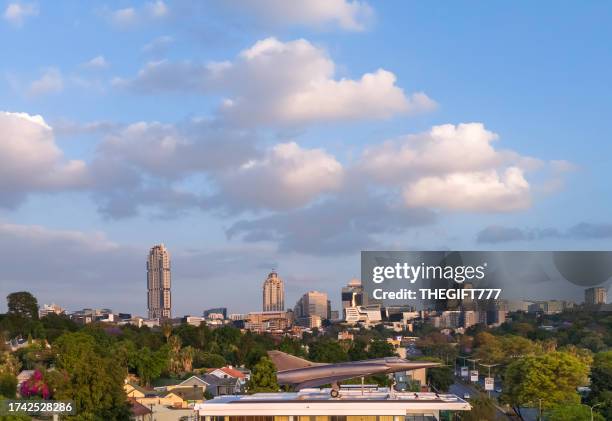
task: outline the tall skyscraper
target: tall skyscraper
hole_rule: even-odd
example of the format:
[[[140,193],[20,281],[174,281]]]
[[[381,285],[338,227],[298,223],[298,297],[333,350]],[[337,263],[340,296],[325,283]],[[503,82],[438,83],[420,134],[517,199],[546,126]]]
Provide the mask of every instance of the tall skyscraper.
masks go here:
[[[607,300],[607,292],[605,288],[601,287],[593,287],[585,290],[585,305],[594,305],[605,304]]]
[[[263,311],[284,311],[285,307],[284,292],[284,284],[282,280],[275,271],[272,271],[264,282],[263,287]]]
[[[171,318],[171,283],[170,256],[168,251],[163,244],[153,246],[148,254],[147,269],[148,305],[148,317],[152,319],[157,318]]]
[[[316,291],[309,291],[299,299],[294,309],[295,318],[306,318],[312,316],[319,316],[322,320],[329,319],[330,315],[330,311],[328,297],[327,293]]]

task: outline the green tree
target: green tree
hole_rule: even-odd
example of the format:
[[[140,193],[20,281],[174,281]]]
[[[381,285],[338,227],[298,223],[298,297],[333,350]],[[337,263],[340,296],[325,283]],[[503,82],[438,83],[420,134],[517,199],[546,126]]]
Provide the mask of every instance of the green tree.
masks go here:
[[[181,371],[182,365],[180,354],[182,342],[179,336],[173,335],[168,338],[169,354],[169,367],[171,373],[177,374]]]
[[[323,362],[334,363],[348,361],[348,354],[344,349],[336,340],[324,339],[322,340],[317,340],[309,345],[309,359],[318,362]]]
[[[25,291],[10,293],[7,298],[8,313],[17,315],[34,320],[38,320],[38,303],[36,298],[30,293]]]
[[[368,358],[378,358],[394,356],[396,355],[393,345],[389,343],[385,340],[374,340],[369,344],[368,351]]]
[[[15,354],[19,359],[24,369],[33,369],[39,366],[46,366],[50,365],[55,357],[55,353],[54,350],[46,348],[42,343],[34,343],[18,350]]]
[[[588,401],[590,405],[599,404],[598,411],[605,415],[608,419],[612,419],[612,350],[595,354],[590,374],[591,382],[591,391],[588,397]]]
[[[22,365],[20,361],[16,356],[16,355],[11,353],[5,352],[4,353],[0,352],[0,372],[13,374],[15,377],[21,371]]]
[[[248,387],[248,393],[252,394],[260,392],[276,392],[280,389],[277,381],[276,370],[271,360],[267,357],[262,357],[252,370],[251,377]]]
[[[515,335],[496,336],[486,332],[481,332],[475,336],[474,341],[475,350],[474,354],[474,358],[480,359],[483,363],[494,364],[506,364],[518,358],[530,355],[534,355],[542,351],[541,347],[536,343],[526,338]]]
[[[166,347],[164,347],[156,351],[151,351],[148,347],[144,347],[128,356],[128,365],[135,370],[141,382],[145,386],[150,386],[151,382],[156,379],[159,378],[163,371],[168,365],[169,360],[168,355],[168,351]]]
[[[93,337],[81,332],[64,334],[55,341],[55,347],[58,353],[56,364],[57,370],[48,372],[50,385],[55,399],[60,400],[64,399],[74,401],[77,415],[65,419],[84,421],[126,420],[130,418],[129,408],[123,386],[126,369],[112,356],[103,355],[97,347]]]
[[[164,321],[161,326],[162,332],[166,340],[167,343],[169,338],[171,336],[173,331],[173,327],[171,323],[168,321]]]
[[[182,349],[180,353],[180,357],[182,365],[183,371],[186,372],[191,372],[193,368],[193,362],[195,353],[195,349],[191,346],[187,346]]]
[[[576,391],[577,387],[587,382],[588,367],[582,360],[571,354],[563,352],[554,352],[545,354],[517,359],[506,368],[504,375],[504,391],[501,397],[504,402],[510,404],[521,417],[520,406],[535,405],[541,400],[542,408],[552,408],[557,402],[580,403],[580,398]]]
[[[232,326],[226,325],[221,327],[214,330],[213,335],[214,339],[222,349],[227,349],[235,347],[239,344],[240,339],[241,335],[240,330]]]
[[[0,396],[11,399],[15,399],[17,388],[17,378],[12,374],[7,372],[0,374]]]
[[[470,401],[470,405],[472,406],[472,410],[462,414],[462,421],[473,421],[494,420],[496,415],[496,410],[495,406],[494,401],[485,395],[478,394],[478,395],[473,397]]]
[[[427,382],[438,391],[445,392],[449,390],[449,388],[454,382],[453,370],[447,366],[443,366],[439,367],[427,368]]]
[[[591,421],[591,410],[584,405],[578,404],[568,404],[566,405],[558,405],[554,407],[549,411],[546,412],[545,417],[546,421]],[[605,421],[604,417],[594,411],[592,421]]]
[[[74,332],[78,330],[78,325],[67,316],[63,314],[59,315],[54,313],[50,313],[40,319],[40,321],[45,331],[45,335],[47,340],[52,343],[56,339],[64,333],[69,332]]]
[[[422,337],[419,341],[417,345],[422,351],[424,355],[436,357],[445,361],[453,361],[457,355],[457,349],[449,342],[449,338],[439,332],[432,332]]]
[[[598,333],[590,332],[582,337],[578,344],[580,347],[589,349],[593,352],[597,352],[602,351],[606,349],[606,345],[603,339],[603,335]]]
[[[226,362],[222,355],[214,354],[197,350],[194,356],[193,366],[196,368],[217,368],[222,367],[226,365]]]
[[[253,368],[261,359],[263,357],[268,356],[265,347],[260,344],[256,344],[249,348],[244,359],[244,363],[247,368]]]
[[[304,350],[300,341],[284,335],[279,345],[279,350],[286,353],[300,357],[306,357]]]
[[[227,361],[233,364],[239,365],[240,363],[244,363],[244,361],[240,361],[237,357],[237,351],[239,350],[240,346],[241,335],[240,330],[232,326],[226,325],[214,330],[212,335],[213,339],[208,350],[214,353],[222,354]],[[243,347],[242,351],[246,351]]]
[[[351,345],[348,351],[348,356],[351,361],[355,361],[364,360],[368,358],[367,348],[367,344],[364,340],[360,339],[355,339]]]

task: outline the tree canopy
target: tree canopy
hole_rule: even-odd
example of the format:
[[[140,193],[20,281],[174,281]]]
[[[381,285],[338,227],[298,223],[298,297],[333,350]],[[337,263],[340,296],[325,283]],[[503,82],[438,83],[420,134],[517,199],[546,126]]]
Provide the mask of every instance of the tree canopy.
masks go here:
[[[38,320],[38,303],[36,298],[30,293],[25,291],[10,293],[7,297],[8,314],[14,314],[31,319]]]
[[[515,408],[520,415],[520,406],[538,406],[540,399],[543,408],[551,408],[560,402],[579,403],[580,399],[576,392],[576,388],[587,383],[588,366],[581,360],[568,352],[553,352],[544,354],[517,359],[508,366],[505,372],[504,377],[502,400]]]
[[[612,419],[612,350],[595,354],[590,376],[591,380],[591,391],[588,397],[588,401],[590,405],[599,405],[598,411],[605,415],[608,419]]]
[[[109,355],[105,355],[97,348],[93,337],[83,332],[63,334],[56,342],[58,353],[56,362],[57,370],[53,372],[53,376],[50,381],[55,399],[74,401],[77,415],[72,419],[79,420],[129,419],[129,410],[123,387],[123,382],[128,368],[119,364],[116,359]]]
[[[554,407],[545,413],[546,419],[548,421],[591,421],[591,411],[589,407],[579,404],[562,404]],[[593,421],[605,421],[604,417],[595,411],[593,414]]]
[[[267,357],[262,357],[258,363],[253,368],[248,386],[248,391],[250,394],[262,392],[277,392],[279,388],[276,374],[276,370],[271,360]]]

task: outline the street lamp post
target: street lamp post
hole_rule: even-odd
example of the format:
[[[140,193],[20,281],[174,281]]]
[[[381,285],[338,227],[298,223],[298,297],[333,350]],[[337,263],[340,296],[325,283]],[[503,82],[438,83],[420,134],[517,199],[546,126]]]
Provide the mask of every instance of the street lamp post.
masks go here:
[[[469,361],[473,363],[473,368],[475,371],[476,367],[476,362],[480,360],[481,359],[469,359],[468,357],[467,361]]]
[[[457,357],[463,360],[463,365],[464,367],[466,363],[465,361],[470,357],[468,356],[459,356]]]
[[[480,360],[481,359],[466,359],[469,361],[473,363],[473,369],[475,372],[476,368],[476,362]],[[470,374],[470,382],[471,380],[471,372]],[[478,379],[477,377],[476,383],[478,383]]]
[[[538,420],[540,421],[542,418],[542,400],[541,398],[537,399],[539,400],[539,413]]]
[[[604,403],[599,403],[592,406],[585,404],[580,404],[586,406],[590,409],[591,421],[594,421],[594,416],[593,412],[594,408],[603,404]]]
[[[481,365],[488,368],[488,376],[490,379],[491,375],[491,367],[497,366],[501,364],[486,364],[480,363],[480,365]],[[488,395],[490,398],[490,390],[488,390]],[[486,382],[485,380],[485,384],[486,386]]]

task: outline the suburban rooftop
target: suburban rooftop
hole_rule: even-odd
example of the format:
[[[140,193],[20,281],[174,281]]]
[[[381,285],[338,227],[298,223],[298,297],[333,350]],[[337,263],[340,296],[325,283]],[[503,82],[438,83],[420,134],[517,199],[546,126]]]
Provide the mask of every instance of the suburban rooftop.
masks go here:
[[[465,403],[467,403],[457,396],[452,394],[439,394],[431,392],[398,392],[386,387],[380,387],[369,385],[362,386],[361,385],[343,386],[340,391],[341,395],[337,399],[330,396],[331,388],[311,388],[303,389],[297,392],[259,393],[251,395],[228,395],[216,397],[212,400],[207,401],[206,404],[224,404],[242,402],[267,402],[290,401],[329,401],[333,402],[362,400],[369,401],[417,401]]]
[[[439,411],[445,410],[458,411],[468,411],[472,408],[469,403],[452,394],[438,394],[430,392],[398,392],[385,387],[355,385],[349,387],[343,386],[340,391],[340,397],[332,398],[330,394],[331,388],[315,388],[303,389],[297,392],[259,393],[251,395],[232,395],[220,396],[202,403],[197,403],[194,408],[201,416],[209,417],[222,416],[254,417],[261,416],[305,416],[310,415],[343,416],[348,415],[371,416],[396,416],[434,414],[435,419],[439,419]]]

